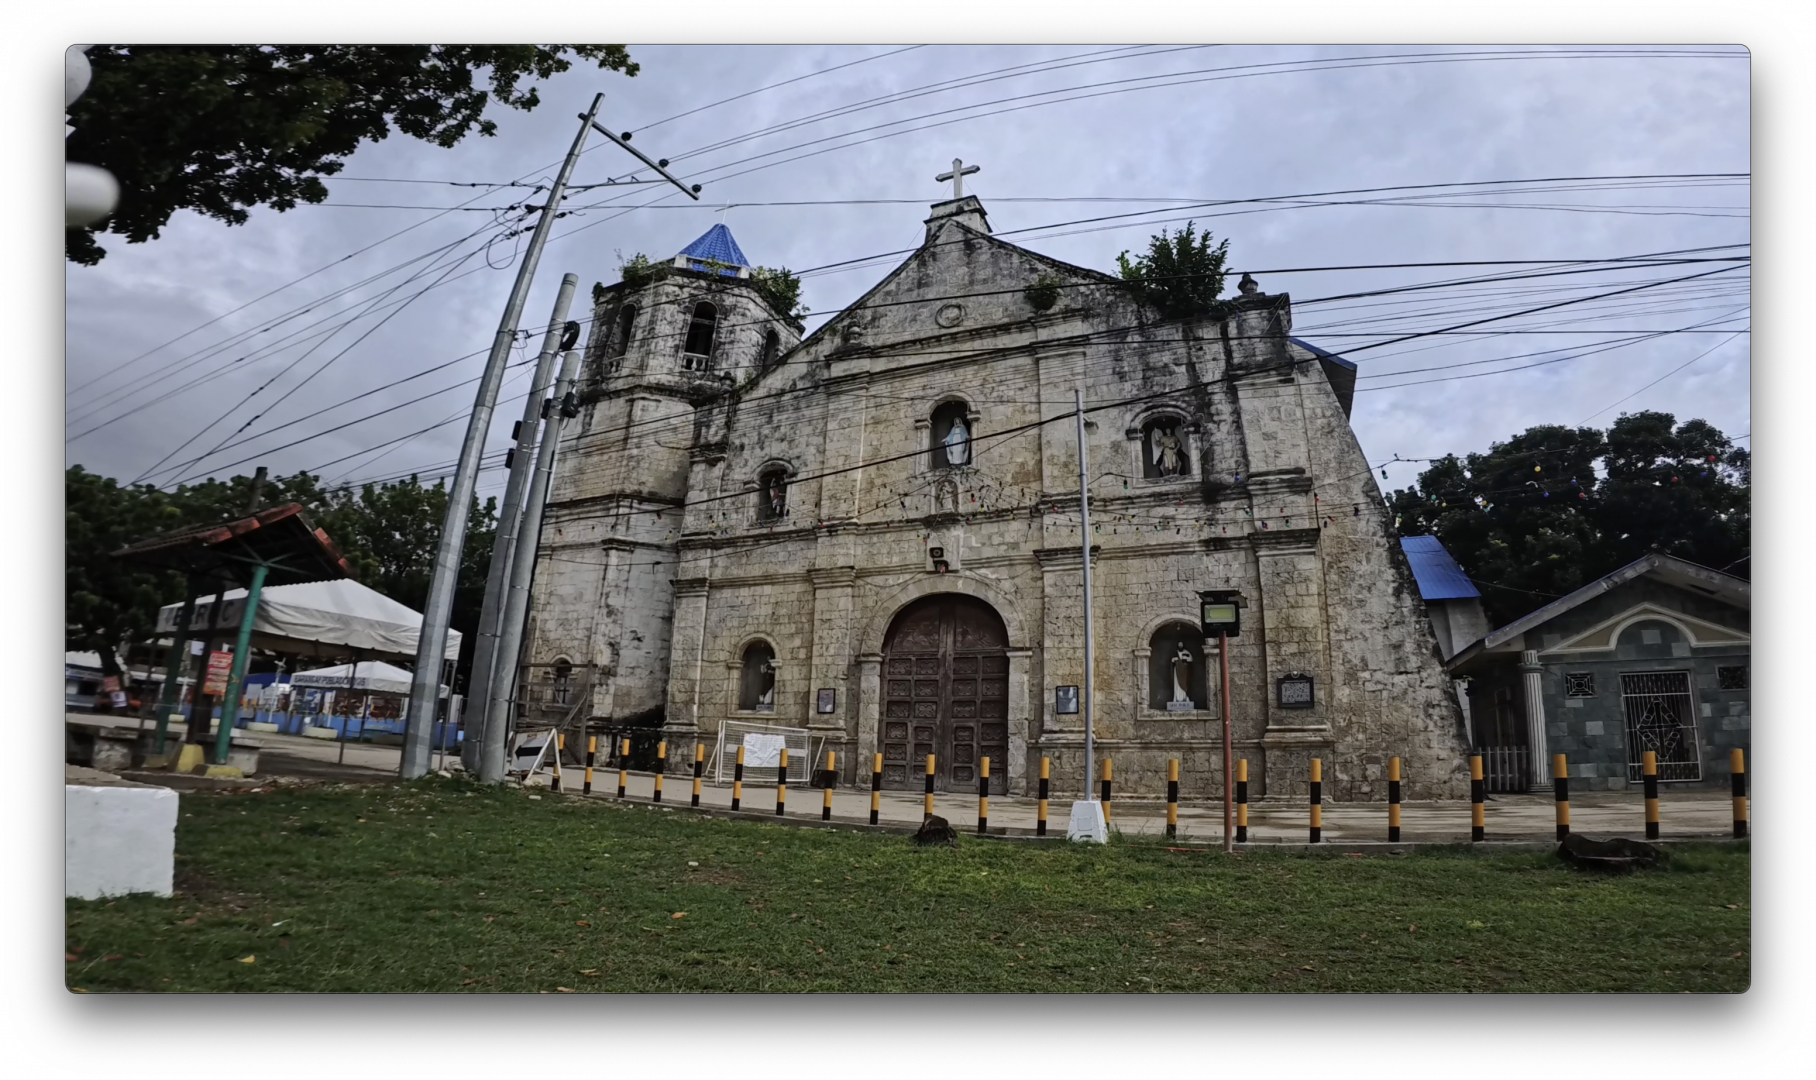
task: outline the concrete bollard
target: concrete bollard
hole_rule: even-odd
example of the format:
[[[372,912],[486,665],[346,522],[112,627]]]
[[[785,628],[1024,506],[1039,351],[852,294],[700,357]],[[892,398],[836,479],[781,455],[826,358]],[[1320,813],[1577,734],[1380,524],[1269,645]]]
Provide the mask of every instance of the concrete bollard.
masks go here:
[[[789,762],[789,752],[785,746],[780,752],[780,757],[777,769],[776,800],[775,814],[783,817],[785,808],[787,770]]]
[[[666,768],[666,741],[659,741],[657,749],[657,764],[654,779],[653,802],[662,803],[663,785]]]
[[[821,821],[831,821],[833,794],[830,778],[828,784],[823,793],[823,800]],[[836,753],[832,751],[827,751],[825,770],[831,776],[836,775]]]
[[[1748,833],[1748,801],[1744,751],[1737,748],[1730,751],[1731,785],[1733,804],[1733,835],[1737,838],[1745,838]]]
[[[1112,817],[1113,763],[1112,759],[1106,757],[1103,762],[1101,786],[1101,804],[1105,823],[1109,823]]]
[[[1388,796],[1388,842],[1397,843],[1401,841],[1402,765],[1400,757],[1392,757],[1389,763]]]
[[[1175,758],[1168,761],[1167,798],[1167,819],[1165,835],[1171,839],[1177,836],[1179,780],[1179,761]]]
[[[1485,840],[1485,785],[1482,755],[1473,755],[1469,758],[1471,781],[1471,838],[1472,842]]]
[[[880,796],[883,772],[883,756],[880,752],[873,755],[873,767],[871,779],[871,793],[869,817],[869,824],[874,826],[879,824],[880,812]]]
[[[705,748],[703,743],[696,742],[695,752],[693,760],[693,770],[690,807],[699,808],[702,786],[703,763]]]
[[[927,754],[925,760],[924,815],[924,820],[933,816],[936,760],[935,755]]]
[[[597,736],[589,736],[588,740],[583,785],[583,795],[590,795],[593,783],[597,743]]]
[[[745,749],[741,744],[737,751],[735,761],[733,791],[731,805],[731,810],[736,811],[740,808],[743,784],[743,776],[745,756]]]
[[[1237,774],[1235,798],[1236,808],[1236,828],[1235,843],[1248,843],[1248,759],[1239,759],[1237,766]]]
[[[1645,835],[1648,840],[1658,839],[1660,834],[1658,776],[1655,750],[1645,750],[1642,757],[1642,776],[1645,806]]]
[[[621,739],[619,756],[620,762],[620,768],[618,778],[617,797],[622,800],[626,797],[628,756],[630,752],[630,738]]]
[[[988,815],[988,793],[990,760],[988,756],[981,757],[978,798],[978,819],[977,832],[981,835],[986,832]]]
[[[1556,837],[1560,842],[1570,834],[1570,811],[1568,785],[1568,767],[1566,755],[1560,753],[1553,756],[1553,766],[1552,771],[1556,812]]]
[[[1038,783],[1037,816],[1036,836],[1047,836],[1049,799],[1050,791],[1050,758],[1042,756],[1040,764]]]
[[[561,755],[565,745],[565,736],[558,734],[556,738],[556,746],[553,758],[553,773],[550,786],[552,792],[561,792],[561,774],[560,763]]]

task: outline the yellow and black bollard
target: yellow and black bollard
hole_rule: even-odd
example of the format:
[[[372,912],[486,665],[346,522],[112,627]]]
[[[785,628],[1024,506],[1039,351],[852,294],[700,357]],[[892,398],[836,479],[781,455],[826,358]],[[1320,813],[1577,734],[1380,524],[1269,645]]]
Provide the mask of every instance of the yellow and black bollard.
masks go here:
[[[1389,763],[1388,790],[1388,842],[1397,843],[1401,841],[1402,825],[1401,817],[1402,801],[1402,765],[1400,757],[1392,757]]]
[[[653,801],[657,803],[662,803],[663,785],[666,768],[666,741],[659,741],[657,749],[657,764],[654,778]]]
[[[1745,753],[1742,749],[1736,748],[1730,751],[1731,782],[1733,805],[1733,835],[1737,838],[1745,838],[1748,833],[1748,808],[1745,763]]]
[[[978,823],[977,830],[980,835],[986,833],[988,814],[988,793],[990,760],[988,756],[983,756],[981,760],[979,783],[978,810]]]
[[[690,806],[697,809],[700,804],[704,751],[704,744],[697,742],[693,762],[693,770],[691,800]]]
[[[936,760],[934,754],[927,754],[925,760],[924,818],[933,817]]]
[[[833,794],[833,778],[836,774],[836,753],[828,750],[826,760],[827,785],[824,789],[821,821],[831,821]]]
[[[735,758],[734,779],[731,808],[734,812],[739,810],[741,801],[745,752],[745,748],[740,744]]]
[[[1104,819],[1107,824],[1111,819],[1112,814],[1113,766],[1113,760],[1107,757],[1103,760],[1103,768],[1101,784],[1101,802]]]
[[[1642,776],[1645,806],[1645,835],[1647,839],[1659,839],[1660,832],[1658,777],[1655,751],[1645,750],[1642,757]]]
[[[1037,817],[1036,836],[1043,836],[1047,834],[1049,797],[1050,793],[1050,759],[1043,756],[1041,760],[1038,780]]]
[[[1483,758],[1479,755],[1472,755],[1470,759],[1471,823],[1471,841],[1481,841],[1485,839],[1485,784],[1483,766]]]
[[[620,766],[618,780],[617,797],[622,800],[626,797],[628,761],[630,750],[630,739],[626,738],[620,741],[619,754]]]
[[[593,781],[597,742],[597,736],[589,736],[588,740],[583,785],[583,795],[590,795]]]
[[[1236,822],[1236,830],[1235,843],[1248,843],[1248,759],[1239,759],[1237,766],[1237,774],[1235,798]]]
[[[873,755],[873,767],[871,781],[871,796],[869,816],[869,825],[878,825],[880,816],[880,796],[883,772],[883,756],[880,752]]]
[[[785,746],[780,752],[779,764],[777,768],[776,795],[776,816],[783,816],[785,806],[787,770],[789,762],[788,750]]]
[[[1322,763],[1320,758],[1312,758],[1310,762],[1309,797],[1309,843],[1316,844],[1321,842]]]
[[[1556,812],[1556,837],[1560,842],[1570,834],[1570,810],[1568,784],[1568,767],[1566,755],[1560,753],[1553,756],[1553,766],[1552,771]]]
[[[1179,782],[1179,759],[1169,759],[1168,764],[1167,797],[1167,813],[1166,836],[1170,838],[1176,837],[1177,833]]]
[[[552,792],[560,792],[561,785],[560,757],[565,744],[565,736],[557,734],[556,739],[556,748],[553,758],[553,773],[550,786]]]

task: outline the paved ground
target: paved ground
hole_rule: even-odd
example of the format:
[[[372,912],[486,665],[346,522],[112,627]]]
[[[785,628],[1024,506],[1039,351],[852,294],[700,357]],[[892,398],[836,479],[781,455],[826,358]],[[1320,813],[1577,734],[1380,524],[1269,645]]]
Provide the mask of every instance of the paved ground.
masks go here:
[[[259,732],[247,737],[261,744],[260,775],[357,782],[379,782],[397,776],[401,751],[396,747],[338,743]],[[1661,836],[1666,839],[1706,839],[1732,836],[1731,802],[1725,792],[1667,790],[1661,801]],[[1486,803],[1486,830],[1489,840],[1549,840],[1555,836],[1554,805],[1549,795],[1501,795]],[[1573,830],[1594,835],[1644,836],[1643,801],[1637,793],[1580,793],[1572,799]],[[1469,840],[1470,808],[1466,802],[1406,804],[1402,813],[1402,840],[1409,843],[1462,842]],[[1323,808],[1322,836],[1328,842],[1386,840],[1386,804],[1327,804]],[[1252,843],[1303,843],[1308,837],[1308,808],[1302,803],[1263,802],[1251,805],[1249,836]],[[1111,806],[1112,826],[1129,835],[1162,835],[1165,827],[1165,805],[1157,800],[1117,799]],[[1179,838],[1198,842],[1221,842],[1222,805],[1184,804],[1179,809]],[[990,829],[1033,832],[1038,811],[1033,799],[996,796],[989,801]],[[915,826],[923,819],[923,802],[920,794],[884,792],[879,820],[886,825]],[[935,811],[961,831],[976,831],[976,795],[936,794]],[[845,788],[833,792],[833,819],[851,824],[868,822],[869,791]],[[787,818],[818,820],[824,792],[803,786],[789,788],[785,805]],[[740,810],[772,814],[776,803],[774,783],[746,782]],[[628,772],[626,794],[632,801],[651,802],[655,779],[650,773]],[[664,803],[688,806],[692,780],[669,776],[664,778]],[[729,810],[732,785],[705,782],[701,806]],[[596,769],[592,796],[616,798],[618,770]],[[1071,801],[1059,798],[1049,805],[1049,831],[1063,836]],[[583,788],[583,769],[565,768],[562,790],[575,794]],[[121,727],[137,727],[137,718],[71,714]],[[546,788],[551,776],[545,767],[529,784]],[[449,754],[444,765],[459,772],[458,759]],[[170,727],[180,739],[184,725]]]

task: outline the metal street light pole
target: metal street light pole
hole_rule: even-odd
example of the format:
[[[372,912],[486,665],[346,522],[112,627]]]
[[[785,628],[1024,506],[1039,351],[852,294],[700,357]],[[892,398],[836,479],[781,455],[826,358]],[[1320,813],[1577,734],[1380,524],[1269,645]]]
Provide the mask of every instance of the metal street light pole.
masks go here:
[[[431,760],[430,735],[437,717],[439,679],[465,535],[483,445],[491,423],[498,392],[527,293],[571,175],[604,94],[596,95],[551,188],[508,299],[482,378],[452,482],[419,636],[400,773],[406,780],[428,773]]]
[[[461,749],[462,764],[470,773],[477,774],[485,717],[484,702],[488,700],[494,670],[499,616],[515,545],[525,486],[533,464],[536,431],[542,402],[547,395],[560,346],[572,348],[575,342],[562,340],[569,334],[564,326],[578,281],[576,274],[564,275],[538,359],[522,417],[516,429],[511,466],[502,500],[478,627],[470,679],[466,691],[468,701],[482,704],[472,713]]]

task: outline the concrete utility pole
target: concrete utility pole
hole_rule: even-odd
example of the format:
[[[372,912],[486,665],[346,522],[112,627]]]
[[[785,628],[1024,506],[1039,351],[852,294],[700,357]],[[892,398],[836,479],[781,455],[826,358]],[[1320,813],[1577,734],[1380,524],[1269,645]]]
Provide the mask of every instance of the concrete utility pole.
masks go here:
[[[533,475],[520,522],[496,648],[496,663],[483,723],[484,739],[480,762],[480,779],[490,783],[502,781],[505,771],[505,755],[511,705],[518,674],[518,662],[544,513],[563,423],[574,411],[568,397],[579,366],[580,352],[570,349],[565,355],[553,396],[549,398]]]
[[[479,744],[483,737],[485,710],[494,669],[499,615],[513,553],[523,500],[524,487],[532,466],[539,413],[554,370],[554,360],[560,347],[572,348],[576,342],[564,340],[569,309],[579,278],[570,272],[563,277],[540,353],[521,421],[517,426],[511,464],[499,516],[478,627],[472,668],[466,696],[468,701],[481,703],[482,708],[470,710],[474,723],[470,724],[461,748],[461,762],[470,774],[479,772]]]
[[[482,449],[492,420],[496,399],[528,290],[570,178],[604,94],[596,94],[551,188],[508,299],[481,381],[452,482],[419,636],[400,773],[407,780],[429,772],[431,757],[430,737],[437,717],[440,676],[465,535]]]

